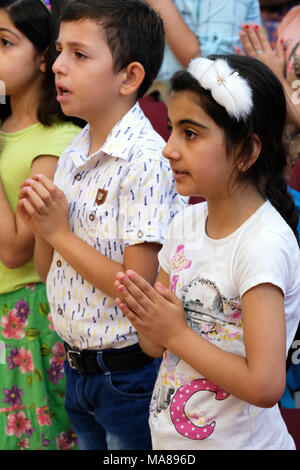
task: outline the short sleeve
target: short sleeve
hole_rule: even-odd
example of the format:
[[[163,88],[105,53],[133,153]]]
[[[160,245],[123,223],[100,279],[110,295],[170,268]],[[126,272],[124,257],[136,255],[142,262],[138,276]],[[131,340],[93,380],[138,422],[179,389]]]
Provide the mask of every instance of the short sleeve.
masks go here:
[[[253,239],[247,243],[242,243],[234,259],[233,271],[233,275],[236,282],[238,291],[241,296],[248,290],[257,285],[264,283],[270,283],[275,285],[280,288],[285,296],[292,285],[293,276],[295,275],[295,258],[299,259],[299,249],[295,237],[292,240],[293,234],[289,239],[285,236],[279,233],[270,231],[260,235],[259,240]]]
[[[185,229],[190,235],[192,232],[191,223],[194,219],[193,215],[197,209],[197,205],[186,208],[182,211],[178,212],[169,225],[166,234],[163,246],[158,254],[159,263],[162,268],[167,274],[171,274],[171,264],[175,250],[178,245],[183,243],[186,244],[188,243],[188,239],[186,236]]]
[[[49,134],[47,139],[47,135],[42,135],[40,139],[37,135],[37,144],[35,152],[36,156],[41,155],[49,155],[60,156],[65,149],[71,144],[76,135],[80,132],[80,128],[71,123],[63,123],[51,127],[46,129],[46,127],[44,132]]]
[[[129,167],[121,182],[119,202],[119,238],[124,241],[124,246],[147,242],[163,243],[168,229],[168,225],[176,213],[184,208],[185,200],[178,195],[170,168],[161,159],[142,159]]]
[[[251,0],[253,1],[249,2],[249,6],[247,16],[244,22],[246,23],[250,23],[253,22],[260,25],[261,24],[261,20],[260,7],[259,0]]]
[[[172,273],[171,272],[170,259],[171,261],[171,239],[170,235],[172,231],[172,225],[174,221],[173,221],[168,228],[164,243],[160,251],[159,250],[158,256],[159,264],[164,271],[168,274]]]

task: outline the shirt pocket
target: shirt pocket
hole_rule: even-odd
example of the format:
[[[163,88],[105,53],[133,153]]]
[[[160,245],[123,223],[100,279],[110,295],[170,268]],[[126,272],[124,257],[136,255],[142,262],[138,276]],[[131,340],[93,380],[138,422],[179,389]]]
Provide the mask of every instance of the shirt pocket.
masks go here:
[[[83,228],[86,234],[94,243],[99,245],[105,240],[116,240],[116,223],[117,213],[116,208],[109,204],[105,203],[99,206],[95,203],[86,203],[82,209],[81,219]]]

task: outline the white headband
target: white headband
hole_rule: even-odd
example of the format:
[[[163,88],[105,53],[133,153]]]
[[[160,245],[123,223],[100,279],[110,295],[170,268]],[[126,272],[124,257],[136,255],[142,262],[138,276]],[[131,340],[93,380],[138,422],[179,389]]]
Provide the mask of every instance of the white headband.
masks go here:
[[[245,120],[249,115],[253,106],[252,95],[252,91],[246,79],[240,76],[238,72],[234,71],[224,59],[216,59],[215,61],[205,58],[200,57],[192,60],[188,67],[187,71],[193,75],[204,89],[210,90],[213,98],[226,109],[227,113],[238,120],[242,119]]]

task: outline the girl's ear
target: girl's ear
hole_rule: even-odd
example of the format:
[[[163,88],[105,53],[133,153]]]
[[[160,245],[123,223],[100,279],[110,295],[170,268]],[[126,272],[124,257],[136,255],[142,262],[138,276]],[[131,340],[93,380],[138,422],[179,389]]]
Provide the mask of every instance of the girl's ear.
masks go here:
[[[41,57],[40,66],[40,71],[43,73],[45,73],[46,69],[46,62],[44,56]]]
[[[123,80],[121,84],[120,91],[121,95],[126,96],[132,95],[132,94],[136,93],[143,81],[145,76],[145,71],[143,65],[138,62],[131,62],[124,70],[125,75]]]
[[[256,161],[260,154],[261,150],[261,141],[259,137],[255,134],[253,134],[253,149],[252,153],[249,158],[245,161],[244,162],[241,158],[237,163],[237,167],[240,172],[244,172],[248,170]]]
[[[38,61],[39,59],[40,63],[39,67],[41,72],[44,73],[45,73],[46,69],[46,56],[48,49],[46,49],[46,50],[39,54]]]

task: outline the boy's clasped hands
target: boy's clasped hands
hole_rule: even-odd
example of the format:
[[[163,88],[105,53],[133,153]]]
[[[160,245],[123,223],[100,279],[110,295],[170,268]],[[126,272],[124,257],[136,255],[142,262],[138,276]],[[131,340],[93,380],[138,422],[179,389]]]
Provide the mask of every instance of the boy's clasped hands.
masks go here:
[[[153,287],[143,278],[134,271],[130,270],[125,273],[119,271],[115,285],[121,297],[115,299],[117,305],[136,330],[151,343],[160,345],[167,349],[172,349],[171,343],[175,344],[182,335],[184,329],[188,328],[183,307],[179,298],[170,290],[158,282]],[[21,184],[17,208],[24,222],[33,233],[47,241],[51,246],[55,245],[55,239],[70,231],[68,223],[68,204],[64,194],[50,179],[43,175],[36,175],[32,179],[28,179]]]
[[[23,182],[20,189],[19,198],[17,209],[27,227],[36,235],[44,239],[53,246],[56,237],[60,236],[66,231],[70,231],[68,220],[68,204],[64,194],[49,178],[44,175],[35,175],[32,179],[28,179]]]

